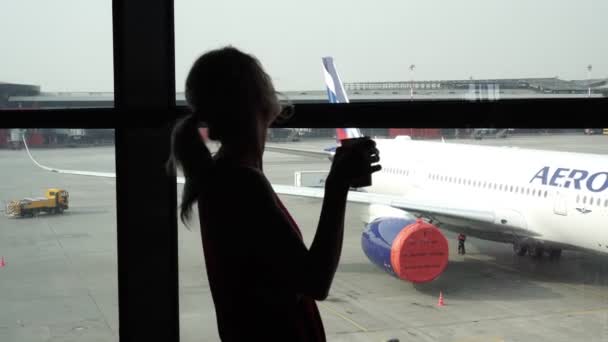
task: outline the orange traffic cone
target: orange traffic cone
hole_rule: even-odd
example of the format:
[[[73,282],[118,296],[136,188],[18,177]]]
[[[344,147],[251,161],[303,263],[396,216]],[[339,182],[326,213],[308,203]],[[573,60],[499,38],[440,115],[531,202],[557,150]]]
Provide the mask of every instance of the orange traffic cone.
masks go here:
[[[440,294],[437,306],[445,306],[444,301],[443,295],[441,291],[440,290]]]
[[[4,257],[3,255],[0,259],[0,268],[1,268],[5,267],[6,263],[5,262]]]

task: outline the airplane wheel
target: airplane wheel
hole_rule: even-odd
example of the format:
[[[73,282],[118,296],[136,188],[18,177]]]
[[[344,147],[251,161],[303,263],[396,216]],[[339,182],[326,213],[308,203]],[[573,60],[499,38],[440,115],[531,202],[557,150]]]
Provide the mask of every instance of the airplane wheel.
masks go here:
[[[513,250],[515,254],[519,256],[523,256],[527,253],[528,249],[528,247],[526,244],[518,243],[514,243],[513,246]]]
[[[551,249],[549,253],[550,258],[553,259],[558,259],[560,258],[562,253],[562,249]]]
[[[533,258],[538,259],[542,257],[543,255],[543,248],[539,246],[534,246],[533,244],[528,250],[528,254]]]

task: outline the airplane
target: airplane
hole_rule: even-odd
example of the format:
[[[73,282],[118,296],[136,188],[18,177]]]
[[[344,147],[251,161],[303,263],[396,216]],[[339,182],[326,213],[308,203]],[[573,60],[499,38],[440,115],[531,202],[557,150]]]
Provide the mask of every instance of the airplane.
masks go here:
[[[513,244],[514,253],[520,256],[527,254],[537,259],[547,253],[551,258],[559,258],[563,250],[579,250],[608,254],[608,156],[604,155],[501,147],[468,145],[442,142],[416,141],[405,135],[390,139],[374,139],[380,154],[382,170],[373,174],[371,187],[349,190],[348,201],[369,205],[369,217],[365,220],[361,243],[363,251],[370,261],[388,273],[400,279],[415,283],[429,282],[439,277],[447,267],[449,252],[448,242],[441,229],[462,233],[482,239]],[[347,103],[348,98],[331,57],[323,57],[323,67],[329,100],[333,103]],[[324,189],[273,184],[276,194],[305,197],[320,198],[324,196]],[[318,151],[269,146],[265,150],[313,157],[332,158],[335,148]],[[58,169],[42,165],[35,160],[25,144],[28,155],[37,166],[48,171],[66,174],[114,178],[114,173]],[[337,128],[337,140],[363,136],[358,128]],[[177,176],[177,183],[184,184],[184,178]]]

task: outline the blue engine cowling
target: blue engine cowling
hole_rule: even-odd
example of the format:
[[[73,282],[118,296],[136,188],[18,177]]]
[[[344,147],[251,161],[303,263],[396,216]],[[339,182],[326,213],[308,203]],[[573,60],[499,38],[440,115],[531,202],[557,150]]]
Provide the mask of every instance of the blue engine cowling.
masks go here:
[[[447,265],[448,257],[448,245],[447,240],[439,230],[434,226],[421,220],[398,217],[381,217],[369,223],[362,234],[362,249],[370,261],[390,274],[404,280],[418,283],[431,281],[441,274]]]

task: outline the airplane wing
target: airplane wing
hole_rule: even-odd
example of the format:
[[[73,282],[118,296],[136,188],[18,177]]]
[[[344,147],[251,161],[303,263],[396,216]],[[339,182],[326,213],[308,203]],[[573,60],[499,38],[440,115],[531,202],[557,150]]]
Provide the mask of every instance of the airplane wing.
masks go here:
[[[350,202],[365,204],[380,204],[404,210],[410,213],[424,216],[461,219],[483,223],[494,223],[495,217],[493,210],[487,209],[473,209],[432,201],[408,200],[398,196],[370,193],[355,191],[349,191],[348,200]],[[277,194],[320,199],[324,197],[324,189],[320,188],[302,187],[273,184],[273,188]],[[116,174],[112,172],[100,172],[62,169],[46,166],[39,163],[32,155],[25,141],[23,142],[29,157],[35,165],[47,171],[63,174],[68,174],[108,178],[116,178]],[[177,184],[182,184],[186,183],[184,177],[176,177]]]
[[[461,219],[482,223],[494,223],[495,219],[495,214],[493,210],[487,209],[478,209],[474,210],[456,205],[430,200],[409,200],[399,196],[369,193],[357,191],[349,191],[348,200],[350,202],[365,204],[381,204],[404,210],[410,213],[415,214],[432,217],[437,216],[437,217]],[[273,188],[277,194],[320,199],[324,197],[324,188],[301,187],[286,185],[272,184]],[[27,143],[24,138],[24,146],[29,157],[35,165],[47,171],[63,174],[68,174],[107,178],[116,178],[115,172],[100,172],[62,169],[50,167],[40,164],[32,155],[28,147]],[[184,177],[176,177],[177,184],[182,184],[186,183]]]
[[[77,175],[90,176],[110,178],[114,178],[116,177],[115,173],[111,172],[103,172],[83,171],[75,170],[59,169],[46,166],[39,163],[34,159],[29,149],[25,138],[23,138],[23,142],[27,153],[32,162],[42,169],[52,172],[64,174],[72,174]]]
[[[494,210],[488,207],[487,208],[475,206],[478,209],[473,209],[456,204],[444,202],[440,200],[426,199],[414,199],[410,200],[400,196],[370,193],[358,191],[349,191],[347,200],[350,202],[364,204],[380,204],[407,211],[412,214],[416,214],[427,217],[431,217],[466,220],[482,224],[495,223],[496,217]],[[324,188],[301,187],[286,185],[279,185],[273,184],[273,188],[277,194],[313,198],[324,198]]]
[[[325,150],[325,151],[314,150],[300,149],[285,147],[278,146],[274,145],[265,145],[265,151],[280,153],[295,155],[316,158],[332,158],[335,152]]]

